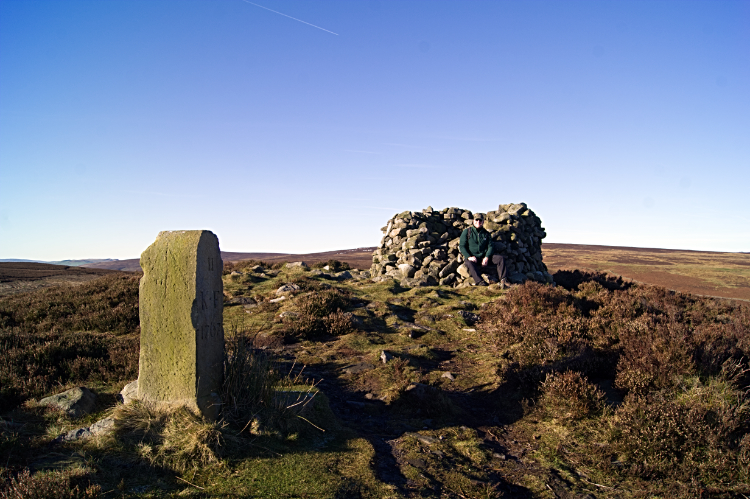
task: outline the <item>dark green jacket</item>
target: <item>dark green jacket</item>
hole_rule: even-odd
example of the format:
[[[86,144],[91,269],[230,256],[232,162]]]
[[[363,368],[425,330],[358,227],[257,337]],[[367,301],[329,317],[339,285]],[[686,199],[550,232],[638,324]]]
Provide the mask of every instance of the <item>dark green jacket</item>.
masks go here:
[[[467,259],[472,256],[476,256],[477,258],[490,257],[494,254],[494,245],[489,232],[483,228],[478,229],[472,226],[466,229],[461,233],[459,245],[459,249],[462,255]]]

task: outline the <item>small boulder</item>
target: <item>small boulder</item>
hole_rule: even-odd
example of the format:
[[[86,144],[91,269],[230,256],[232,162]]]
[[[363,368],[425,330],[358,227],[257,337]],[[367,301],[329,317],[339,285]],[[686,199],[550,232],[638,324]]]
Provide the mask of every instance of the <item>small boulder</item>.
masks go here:
[[[125,385],[125,387],[121,390],[120,395],[121,395],[123,404],[126,404],[137,398],[138,388],[138,379]]]
[[[357,374],[366,371],[374,369],[373,365],[365,362],[361,362],[349,366],[343,369],[343,372],[349,374]]]
[[[300,290],[300,288],[297,284],[289,283],[284,285],[277,289],[276,294],[280,295]]]
[[[457,315],[461,316],[467,324],[468,325],[473,325],[477,322],[479,321],[480,317],[479,315],[463,310],[457,311]]]
[[[55,395],[44,398],[39,401],[39,405],[54,407],[66,412],[70,417],[77,418],[90,413],[94,409],[96,397],[95,394],[85,387],[77,387]]]
[[[380,356],[380,360],[381,360],[383,364],[385,364],[394,358],[393,357],[388,351],[382,350]]]
[[[55,440],[58,442],[67,442],[85,439],[114,430],[115,426],[115,419],[112,417],[108,417],[94,423],[94,424],[89,427],[85,427],[72,430],[60,436]]]
[[[351,279],[353,278],[353,275],[348,271],[343,271],[335,275],[336,279],[341,281]]]
[[[287,269],[288,268],[294,268],[307,269],[308,265],[304,262],[300,261],[298,262],[291,262],[286,264]]]

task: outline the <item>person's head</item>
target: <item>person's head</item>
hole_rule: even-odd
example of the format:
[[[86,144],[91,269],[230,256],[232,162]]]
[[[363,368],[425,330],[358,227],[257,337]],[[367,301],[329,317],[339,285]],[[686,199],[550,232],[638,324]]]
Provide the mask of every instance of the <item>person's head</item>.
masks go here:
[[[484,223],[484,216],[481,214],[475,214],[474,216],[473,223],[474,227],[478,229],[482,227]]]

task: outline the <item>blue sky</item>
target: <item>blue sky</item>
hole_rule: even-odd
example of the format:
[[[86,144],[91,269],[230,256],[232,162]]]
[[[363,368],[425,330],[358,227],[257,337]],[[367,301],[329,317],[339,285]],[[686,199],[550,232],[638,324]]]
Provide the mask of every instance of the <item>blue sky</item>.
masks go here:
[[[143,1],[1,1],[0,6],[0,259],[136,258],[162,230],[211,229],[225,251],[310,252],[378,245],[381,227],[395,212],[455,206],[486,212],[504,203],[525,201],[541,218],[551,242],[750,252],[750,2],[744,1],[304,1],[281,0]]]

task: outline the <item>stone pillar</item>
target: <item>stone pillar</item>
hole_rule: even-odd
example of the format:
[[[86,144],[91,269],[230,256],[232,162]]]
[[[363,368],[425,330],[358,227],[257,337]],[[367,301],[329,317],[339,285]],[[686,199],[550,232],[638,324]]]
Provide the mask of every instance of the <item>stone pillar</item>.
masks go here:
[[[138,389],[137,398],[160,407],[184,405],[211,420],[217,419],[221,407],[219,394],[223,378],[223,359],[224,353],[222,261],[217,237],[211,231],[194,230],[190,231],[165,231],[160,233],[155,242],[142,253],[140,261],[144,274],[140,282],[139,307],[141,332]]]

